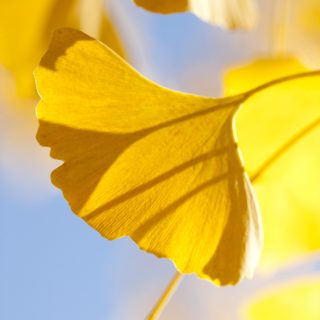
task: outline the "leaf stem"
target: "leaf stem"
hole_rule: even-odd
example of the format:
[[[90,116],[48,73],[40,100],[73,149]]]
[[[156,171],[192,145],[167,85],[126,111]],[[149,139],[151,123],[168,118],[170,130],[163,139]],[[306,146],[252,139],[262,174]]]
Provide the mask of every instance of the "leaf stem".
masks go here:
[[[304,128],[289,140],[273,154],[263,163],[260,167],[250,178],[251,182],[253,182],[259,178],[263,172],[271,166],[272,166],[274,162],[280,158],[285,152],[300,140],[306,135],[314,129],[320,124],[320,119],[317,119]]]
[[[164,308],[167,304],[177,288],[183,277],[183,276],[180,272],[176,272],[176,273],[165,290],[152,310],[150,314],[147,318],[147,320],[157,320],[159,317]]]
[[[320,70],[313,70],[315,71],[310,71],[299,73],[294,74],[286,76],[273,80],[272,80],[257,87],[245,93],[244,96],[243,102],[256,93],[257,93],[272,86],[283,83],[289,81],[291,81],[307,77],[320,76]]]

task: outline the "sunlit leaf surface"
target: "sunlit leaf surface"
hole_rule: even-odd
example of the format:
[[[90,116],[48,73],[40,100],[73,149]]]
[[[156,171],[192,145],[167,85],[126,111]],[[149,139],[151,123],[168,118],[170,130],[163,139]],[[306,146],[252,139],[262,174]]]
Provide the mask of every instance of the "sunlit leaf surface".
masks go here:
[[[320,190],[319,186],[320,176],[319,164],[320,160],[320,83],[318,77],[295,80],[280,84],[261,92],[245,102],[237,118],[237,132],[240,147],[244,156],[245,168],[249,173],[259,200],[264,228],[265,240],[261,263],[263,267],[272,268],[291,259],[301,257],[300,255],[320,249]],[[292,58],[276,58],[274,59],[263,59],[229,72],[226,77],[226,93],[235,94],[249,89],[258,84],[266,82],[281,76],[307,71],[298,61]]]
[[[320,277],[313,277],[315,278],[304,279],[298,282],[288,284],[271,289],[254,298],[247,305],[244,312],[244,320],[267,320],[271,319],[294,320],[299,320],[303,319],[310,320],[316,320],[320,319],[320,307],[319,303],[320,281]]]
[[[259,256],[261,241],[259,218],[248,179],[242,168],[232,128],[233,115],[245,95],[222,99],[212,99],[179,93],[165,89],[145,79],[105,46],[82,33],[71,29],[62,29],[56,33],[49,49],[36,72],[37,87],[42,98],[37,110],[40,126],[37,138],[42,145],[50,146],[52,157],[64,160],[64,164],[53,172],[52,180],[63,192],[73,211],[81,217],[108,239],[114,239],[128,235],[143,249],[162,257],[170,257],[181,272],[188,273],[195,272],[201,277],[209,278],[219,284],[236,283],[243,275],[251,275]]]

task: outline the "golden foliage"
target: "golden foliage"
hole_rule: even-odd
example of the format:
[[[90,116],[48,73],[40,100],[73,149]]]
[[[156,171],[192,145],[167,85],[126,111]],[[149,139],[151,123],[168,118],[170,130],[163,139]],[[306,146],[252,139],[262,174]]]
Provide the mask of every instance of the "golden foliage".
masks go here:
[[[27,1],[12,0],[8,1],[0,1],[0,63],[7,69],[11,71],[16,80],[18,95],[24,97],[35,97],[36,93],[34,85],[33,71],[49,44],[52,32],[58,27],[70,27],[81,28],[79,16],[81,1],[75,0],[33,0]],[[123,51],[117,36],[108,18],[105,13],[101,10],[102,20],[99,38],[123,56]]]
[[[280,84],[263,91],[244,102],[243,106],[237,117],[237,132],[246,168],[256,191],[263,218],[265,241],[261,262],[262,267],[273,268],[309,252],[319,250],[320,246],[319,232],[320,228],[320,208],[318,183],[320,179],[319,165],[320,161],[319,143],[320,139],[320,94],[318,77],[309,77]],[[286,58],[262,59],[231,71],[226,76],[226,94],[235,94],[248,90],[254,86],[283,76],[308,71],[303,65],[293,58]]]

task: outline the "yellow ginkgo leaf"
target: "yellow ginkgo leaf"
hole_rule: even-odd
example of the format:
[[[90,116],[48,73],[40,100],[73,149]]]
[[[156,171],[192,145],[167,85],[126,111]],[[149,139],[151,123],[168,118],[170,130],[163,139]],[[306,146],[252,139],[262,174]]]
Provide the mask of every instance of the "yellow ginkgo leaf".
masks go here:
[[[299,320],[303,319],[312,320],[316,320],[320,319],[320,307],[319,303],[320,281],[320,276],[315,276],[290,283],[270,289],[256,297],[251,301],[249,300],[243,308],[243,319],[248,320],[267,320],[271,319],[292,320]]]
[[[248,29],[254,27],[256,20],[256,8],[254,0],[179,0],[175,1],[169,0],[133,0],[137,5],[145,9],[153,12],[165,14],[189,11],[193,13],[205,21],[217,25],[230,29]]]
[[[207,98],[175,92],[161,87],[142,77],[113,52],[102,44],[78,31],[64,28],[56,33],[50,46],[35,73],[38,90],[42,98],[37,110],[40,125],[37,138],[42,145],[51,147],[51,155],[65,163],[53,172],[52,180],[63,192],[73,211],[110,240],[129,235],[143,249],[159,256],[171,258],[178,269],[184,273],[194,272],[201,277],[210,279],[219,284],[233,284],[245,275],[250,276],[258,260],[262,241],[260,221],[249,181],[241,163],[233,129],[234,115],[240,104],[269,86],[293,78],[320,74],[316,72],[304,74],[275,81],[245,93],[222,99]]]
[[[50,146],[52,157],[64,160],[64,164],[53,173],[52,180],[55,185],[61,188],[73,211],[81,217],[108,239],[114,239],[129,235],[143,249],[162,257],[170,257],[181,272],[188,273],[195,272],[201,277],[209,278],[220,284],[236,283],[242,276],[251,274],[257,262],[261,245],[260,222],[248,179],[242,167],[232,129],[232,117],[245,95],[218,100],[179,93],[162,88],[142,77],[115,54],[99,42],[76,30],[62,29],[56,33],[48,51],[35,73],[38,90],[42,98],[37,110],[40,126],[37,138],[42,145]]]
[[[82,27],[82,23],[79,19],[84,0],[34,0],[26,1],[14,0],[6,1],[2,0],[0,3],[0,64],[12,72],[16,80],[18,95],[24,97],[35,97],[36,94],[32,72],[39,61],[49,43],[53,30],[58,27]],[[107,41],[106,43],[119,53],[123,53],[117,37],[114,30],[105,13],[101,9],[101,17],[100,32],[96,35],[103,41]],[[97,0],[91,2],[92,7]],[[90,19],[89,14],[86,19]]]
[[[246,169],[248,172],[257,194],[264,224],[265,243],[260,264],[266,268],[275,268],[277,264],[286,262],[290,259],[296,258],[310,251],[319,250],[320,244],[319,232],[320,228],[320,190],[318,185],[320,180],[320,150],[319,146],[320,136],[320,83],[317,77],[309,77],[275,86],[261,92],[246,101],[237,118],[237,131],[240,149],[242,150]],[[262,59],[228,73],[226,77],[226,94],[235,94],[250,89],[256,84],[260,84],[285,75],[306,71],[306,68],[293,58],[277,58],[273,59]]]

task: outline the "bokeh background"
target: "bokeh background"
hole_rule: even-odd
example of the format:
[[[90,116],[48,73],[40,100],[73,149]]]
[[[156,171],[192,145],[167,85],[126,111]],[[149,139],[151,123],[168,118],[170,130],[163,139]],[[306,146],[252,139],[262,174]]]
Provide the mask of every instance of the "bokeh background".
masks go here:
[[[71,212],[60,191],[50,184],[50,173],[59,163],[49,159],[49,150],[40,147],[35,140],[37,125],[34,112],[37,99],[27,99],[16,96],[15,80],[7,69],[0,67],[0,288],[0,319],[7,320],[89,320],[139,320],[145,318],[176,271],[170,262],[140,251],[132,241],[126,238],[108,242]],[[259,1],[259,23],[253,31],[227,31],[205,23],[189,13],[164,16],[149,13],[138,8],[129,0],[108,0],[105,4],[123,45],[128,61],[143,74],[164,86],[181,91],[210,96],[221,96],[223,92],[223,75],[225,71],[240,64],[244,64],[256,58],[270,55],[273,49],[275,1]],[[245,305],[263,292],[291,281],[295,282],[307,279],[313,283],[320,271],[320,255],[315,254],[283,265],[270,272],[258,270],[253,280],[245,280],[236,287],[219,288],[194,276],[186,276],[162,315],[161,319],[206,320],[229,320],[246,319]],[[319,66],[320,33],[309,32],[309,26],[303,28],[295,18],[289,22],[286,50],[298,56],[303,62],[312,67]],[[297,1],[296,10],[301,10],[304,1]]]

